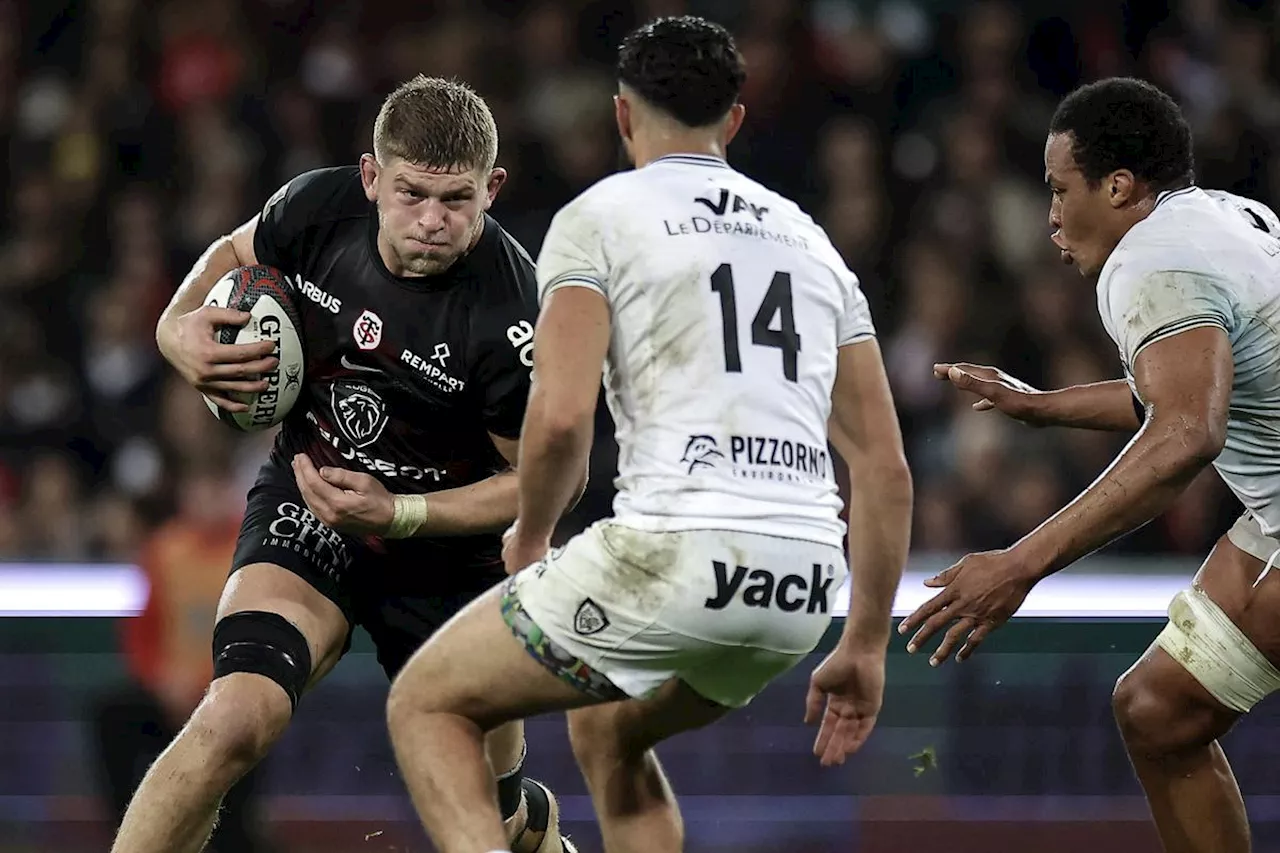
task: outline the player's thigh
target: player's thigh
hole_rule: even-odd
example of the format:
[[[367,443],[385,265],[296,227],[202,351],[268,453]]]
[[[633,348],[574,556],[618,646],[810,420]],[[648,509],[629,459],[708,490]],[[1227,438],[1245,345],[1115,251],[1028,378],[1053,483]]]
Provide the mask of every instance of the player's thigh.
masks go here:
[[[1271,556],[1280,552],[1280,542],[1262,535],[1256,520],[1248,513],[1220,539],[1204,562],[1190,587],[1177,595],[1169,606],[1169,620],[1151,649],[1117,686],[1117,716],[1146,723],[1145,728],[1158,727],[1151,714],[1136,714],[1137,700],[1160,698],[1168,708],[1165,717],[1197,718],[1206,734],[1227,728],[1236,716],[1250,711],[1263,698],[1280,688],[1280,629],[1276,618],[1280,611],[1280,579],[1275,572],[1262,572]],[[1144,704],[1153,712],[1156,703],[1149,701]]]
[[[310,655],[311,671],[308,685],[312,685],[326,675],[341,657],[347,647],[350,625],[341,608],[295,572],[273,563],[252,563],[239,568],[230,576],[219,604],[216,618],[218,623],[237,614],[261,613],[278,615],[299,631],[306,641]]]
[[[614,758],[639,755],[674,735],[706,726],[720,719],[733,709],[706,698],[678,677],[665,682],[650,698],[627,700],[572,710],[567,714],[570,739],[576,757],[585,770],[594,761],[611,762]]]
[[[305,506],[291,471],[268,461],[248,495],[230,577],[219,606],[218,619],[220,625],[238,614],[267,614],[260,619],[270,623],[270,613],[282,618],[305,637],[310,661],[310,684],[328,672],[347,648],[353,617],[350,591],[368,557],[360,543],[323,525]],[[241,635],[248,623],[242,618],[233,634]],[[296,637],[277,637],[281,640],[296,641]]]
[[[468,717],[486,732],[511,721],[543,713],[579,707],[599,700],[558,678],[536,659],[509,626],[504,613],[509,582],[502,582],[474,600],[446,622],[410,659],[394,680],[388,702],[388,715],[393,733],[412,724],[417,713],[449,713]]]
[[[394,680],[414,653],[447,622],[468,605],[507,577],[499,564],[487,562],[463,549],[448,552],[446,560],[429,553],[420,560],[376,559],[370,561],[360,583],[352,587],[355,622],[366,630],[374,644],[378,661],[390,680]],[[423,584],[424,577],[435,581]]]
[[[1280,561],[1280,541],[1273,537],[1263,537],[1257,520],[1247,514],[1232,527],[1230,534],[1221,537],[1197,574],[1195,582],[1217,605],[1230,620],[1273,665],[1280,666],[1280,569],[1274,567],[1263,576],[1268,560]]]

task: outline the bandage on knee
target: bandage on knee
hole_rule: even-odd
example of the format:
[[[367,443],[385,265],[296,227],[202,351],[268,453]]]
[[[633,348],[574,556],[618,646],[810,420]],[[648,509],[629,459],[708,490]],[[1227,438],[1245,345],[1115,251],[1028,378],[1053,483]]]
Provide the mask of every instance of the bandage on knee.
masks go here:
[[[253,673],[269,678],[280,686],[288,697],[294,710],[311,674],[311,655],[307,639],[296,627],[277,613],[258,611],[245,611],[225,617],[216,624],[213,637],[214,680],[237,672]]]
[[[1265,697],[1280,688],[1280,673],[1209,596],[1196,586],[1177,594],[1168,608],[1169,622],[1154,642],[1181,665],[1215,698],[1229,709],[1245,713]]]

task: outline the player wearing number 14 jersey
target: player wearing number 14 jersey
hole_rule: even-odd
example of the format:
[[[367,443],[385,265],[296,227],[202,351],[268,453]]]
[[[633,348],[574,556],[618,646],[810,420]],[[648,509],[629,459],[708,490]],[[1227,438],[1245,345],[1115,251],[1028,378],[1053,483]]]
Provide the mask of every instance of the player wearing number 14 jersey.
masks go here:
[[[624,40],[618,61],[617,125],[636,170],[609,177],[583,193],[555,216],[536,265],[541,307],[534,345],[534,381],[522,431],[519,516],[503,553],[513,580],[476,601],[411,659],[393,687],[389,717],[396,751],[419,812],[442,850],[494,850],[502,836],[478,749],[480,732],[511,719],[556,708],[577,708],[569,727],[610,850],[681,850],[679,815],[650,748],[673,733],[707,724],[741,705],[811,652],[828,627],[836,594],[848,572],[829,438],[850,468],[853,603],[843,640],[814,676],[807,712],[823,722],[816,750],[826,763],[839,763],[868,736],[880,704],[891,606],[906,554],[912,500],[899,431],[865,297],[824,232],[799,207],[727,165],[723,151],[743,120],[741,59],[727,31],[696,17],[651,22]],[[547,547],[554,524],[572,497],[565,472],[579,468],[589,452],[593,407],[602,377],[620,451],[615,513],[552,553]]]

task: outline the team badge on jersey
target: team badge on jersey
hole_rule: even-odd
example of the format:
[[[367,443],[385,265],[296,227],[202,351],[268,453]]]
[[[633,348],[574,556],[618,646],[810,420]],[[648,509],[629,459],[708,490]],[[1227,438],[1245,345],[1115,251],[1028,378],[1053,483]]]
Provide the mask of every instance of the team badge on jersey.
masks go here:
[[[592,599],[588,598],[583,600],[575,613],[574,620],[574,631],[580,635],[587,636],[602,632],[610,623],[601,608]]]
[[[377,441],[388,421],[387,408],[382,398],[365,383],[342,380],[337,380],[331,386],[331,407],[337,424],[345,437],[357,448],[363,448]]]
[[[376,349],[380,345],[382,337],[383,323],[380,317],[370,310],[364,310],[357,319],[353,327],[353,338],[359,349],[368,351]]]

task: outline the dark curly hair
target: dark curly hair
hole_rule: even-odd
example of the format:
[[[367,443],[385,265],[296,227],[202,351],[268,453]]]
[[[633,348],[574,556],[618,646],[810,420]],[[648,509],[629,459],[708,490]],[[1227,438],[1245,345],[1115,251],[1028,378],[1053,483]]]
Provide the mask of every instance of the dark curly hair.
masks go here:
[[[1059,105],[1050,122],[1050,132],[1054,134],[1069,133],[1073,136],[1073,157],[1090,185],[1095,187],[1107,174],[1125,168],[1157,191],[1185,187],[1195,180],[1191,131],[1178,106],[1171,97],[1152,84],[1133,78],[1108,78],[1082,86],[1069,94]]]
[[[628,34],[619,47],[617,69],[618,81],[634,90],[646,101],[688,127],[704,127],[722,119],[735,103],[746,78],[744,61],[731,35],[724,27],[696,16],[658,18]]]

